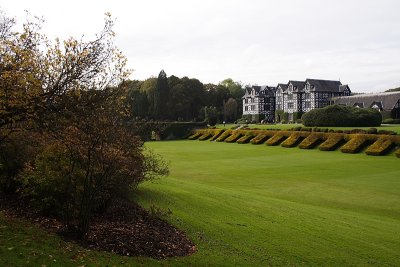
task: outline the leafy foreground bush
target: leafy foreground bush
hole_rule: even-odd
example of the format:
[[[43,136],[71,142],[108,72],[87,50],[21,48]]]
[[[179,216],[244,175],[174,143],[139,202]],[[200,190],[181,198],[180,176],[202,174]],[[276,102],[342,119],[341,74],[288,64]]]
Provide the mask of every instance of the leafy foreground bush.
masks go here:
[[[364,127],[369,126],[374,127],[380,125],[382,121],[382,117],[379,111],[369,108],[359,108],[337,105],[333,105],[322,108],[311,110],[303,115],[302,118],[304,125],[309,127],[318,126],[337,126],[342,127],[346,126],[353,127]]]

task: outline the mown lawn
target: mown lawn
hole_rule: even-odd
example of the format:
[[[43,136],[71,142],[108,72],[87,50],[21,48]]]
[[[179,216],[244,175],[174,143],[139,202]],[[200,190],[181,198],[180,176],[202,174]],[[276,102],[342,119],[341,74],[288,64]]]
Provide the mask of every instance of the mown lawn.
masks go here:
[[[252,128],[267,129],[273,129],[286,130],[295,127],[306,127],[301,124],[248,124],[248,127]],[[400,134],[400,125],[398,124],[382,124],[382,125],[378,127],[374,127],[380,130],[388,130],[393,131],[398,133],[396,134]],[[372,127],[318,127],[321,128],[327,128],[337,130],[349,130],[357,128],[358,129],[365,129],[365,130],[370,128]],[[229,129],[234,126],[238,126],[234,124],[227,124],[226,123],[225,128]],[[220,128],[224,128],[224,124],[218,124],[217,127]]]
[[[135,198],[145,207],[155,206],[173,213],[166,218],[172,223],[185,231],[198,246],[198,252],[192,256],[158,261],[142,258],[119,257],[108,253],[88,251],[77,246],[66,243],[56,236],[47,234],[28,224],[4,219],[0,214],[0,266],[11,266],[29,264],[36,266],[41,264],[67,266],[90,265],[117,265],[146,266],[151,265],[174,266],[357,266],[400,266],[400,160],[392,155],[376,157],[359,154],[354,155],[337,152],[322,152],[318,150],[301,150],[297,148],[268,147],[264,145],[247,145],[194,141],[172,141],[168,142],[153,142],[145,144],[171,161],[171,173],[170,177],[141,185]]]

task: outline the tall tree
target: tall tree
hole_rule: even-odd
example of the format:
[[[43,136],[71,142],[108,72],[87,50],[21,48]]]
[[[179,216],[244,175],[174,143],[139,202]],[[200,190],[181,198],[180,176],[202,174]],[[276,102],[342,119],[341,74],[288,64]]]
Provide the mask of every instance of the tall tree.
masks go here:
[[[166,74],[164,70],[161,70],[157,79],[157,82],[156,87],[154,93],[154,118],[163,120],[168,118],[169,111],[168,113],[169,90],[168,79]]]

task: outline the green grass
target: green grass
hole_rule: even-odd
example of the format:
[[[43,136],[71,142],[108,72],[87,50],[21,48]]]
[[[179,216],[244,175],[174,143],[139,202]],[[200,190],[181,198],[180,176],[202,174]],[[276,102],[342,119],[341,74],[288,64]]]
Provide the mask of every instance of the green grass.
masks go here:
[[[275,129],[286,130],[295,127],[306,127],[301,124],[248,124],[248,127],[252,128],[267,129]],[[380,130],[388,130],[396,132],[400,135],[400,125],[398,124],[384,124],[379,127],[374,127]],[[337,130],[349,130],[357,128],[358,129],[368,129],[372,127],[318,127],[321,128],[327,128]],[[226,123],[225,128],[229,129],[234,126],[237,126],[234,124],[227,124]],[[219,124],[215,127],[221,128],[224,128],[223,124]]]
[[[171,176],[141,185],[135,197],[145,208],[154,205],[163,209],[171,208],[172,214],[167,219],[176,226],[185,230],[198,247],[198,252],[190,257],[176,258],[159,261],[143,258],[118,257],[109,253],[88,251],[77,246],[66,243],[59,238],[18,220],[10,220],[0,216],[0,266],[16,266],[29,264],[35,266],[43,264],[65,266],[92,265],[173,266],[382,266],[399,266],[400,232],[400,159],[393,156],[374,157],[363,154],[344,154],[338,151],[330,152],[289,148],[192,141],[172,141],[168,142],[152,142],[146,144],[171,162]]]

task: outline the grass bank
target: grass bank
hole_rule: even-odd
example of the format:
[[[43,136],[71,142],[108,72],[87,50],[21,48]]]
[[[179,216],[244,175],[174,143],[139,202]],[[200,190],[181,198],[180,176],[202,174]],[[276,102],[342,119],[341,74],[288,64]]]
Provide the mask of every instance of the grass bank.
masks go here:
[[[168,178],[142,184],[134,198],[146,207],[157,207],[163,210],[171,210],[172,214],[166,217],[171,223],[185,230],[198,247],[198,252],[190,257],[169,259],[160,261],[144,258],[119,257],[109,253],[89,251],[65,242],[55,235],[50,235],[34,226],[17,220],[4,218],[0,212],[0,266],[40,265],[57,266],[75,266],[79,265],[96,266],[258,266],[399,266],[400,230],[400,176],[399,159],[393,156],[367,157],[362,154],[344,154],[340,152],[321,152],[317,150],[303,150],[296,148],[268,147],[264,145],[246,145],[193,141],[171,141],[167,142],[152,142],[146,144],[171,162],[171,174]]]

